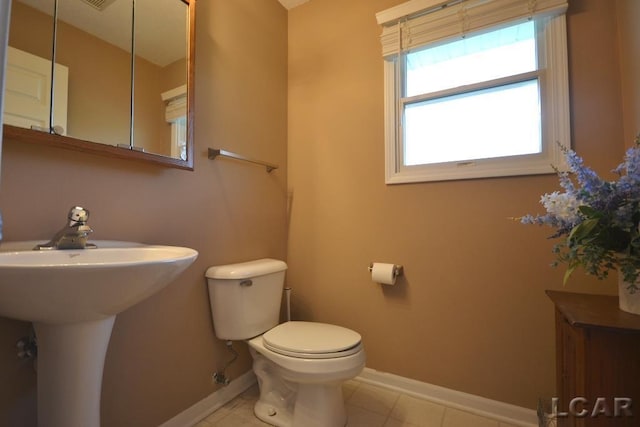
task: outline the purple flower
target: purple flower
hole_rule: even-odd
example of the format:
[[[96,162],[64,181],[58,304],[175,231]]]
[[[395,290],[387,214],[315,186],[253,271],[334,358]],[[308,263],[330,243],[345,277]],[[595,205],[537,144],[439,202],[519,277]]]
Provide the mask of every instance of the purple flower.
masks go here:
[[[592,274],[600,278],[606,277],[610,269],[620,269],[625,280],[634,284],[640,270],[640,233],[638,229],[640,221],[640,134],[634,146],[625,152],[624,161],[613,170],[620,178],[616,181],[608,182],[599,177],[597,173],[585,165],[583,159],[573,150],[563,149],[570,172],[557,171],[562,192],[557,191],[543,195],[540,201],[547,213],[540,215],[526,215],[520,218],[520,223],[527,224],[546,225],[557,229],[552,238],[562,237],[566,239],[554,247],[554,252],[558,254],[558,260],[569,265],[565,281],[577,266],[582,266],[588,274]]]

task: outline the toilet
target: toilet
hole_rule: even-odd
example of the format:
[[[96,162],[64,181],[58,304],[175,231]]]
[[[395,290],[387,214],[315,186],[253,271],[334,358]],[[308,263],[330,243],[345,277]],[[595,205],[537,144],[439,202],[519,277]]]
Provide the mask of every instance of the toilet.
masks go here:
[[[253,370],[258,380],[260,396],[254,407],[255,415],[264,422],[281,427],[342,427],[346,425],[347,419],[342,393],[342,383],[357,376],[365,366],[365,353],[359,333],[346,328],[326,323],[291,321],[279,324],[279,319],[285,273],[287,266],[283,261],[271,259],[261,259],[248,262],[210,267],[206,273],[215,334],[221,341],[243,340],[248,343],[253,362]]]

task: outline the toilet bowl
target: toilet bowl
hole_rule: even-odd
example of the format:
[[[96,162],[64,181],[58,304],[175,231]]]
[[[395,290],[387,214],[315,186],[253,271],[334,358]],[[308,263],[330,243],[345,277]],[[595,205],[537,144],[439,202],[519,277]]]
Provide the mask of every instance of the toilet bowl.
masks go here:
[[[346,426],[346,415],[342,394],[342,383],[358,375],[364,367],[365,355],[359,334],[342,327],[322,323],[306,322],[288,322],[277,326],[264,334],[248,341],[254,362],[254,369],[260,385],[260,398],[255,408],[256,416],[265,422],[278,426]]]
[[[278,318],[286,264],[279,260],[264,259],[245,263],[211,267],[207,271],[209,294],[216,337],[225,340],[243,340],[247,342],[253,361],[253,370],[258,380],[260,396],[254,408],[255,416],[267,423],[281,427],[343,427],[347,420],[342,394],[342,382],[357,376],[364,367],[366,358],[360,335],[356,332],[344,327],[324,323],[293,321],[278,324]]]

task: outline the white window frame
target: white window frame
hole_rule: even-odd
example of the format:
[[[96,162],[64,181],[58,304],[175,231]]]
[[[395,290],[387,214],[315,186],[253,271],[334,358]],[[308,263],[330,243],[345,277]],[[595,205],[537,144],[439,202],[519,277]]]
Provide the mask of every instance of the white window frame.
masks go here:
[[[527,175],[556,173],[556,169],[563,170],[567,168],[561,147],[570,148],[570,124],[569,101],[565,7],[558,13],[533,18],[544,21],[544,30],[538,34],[539,77],[542,117],[542,152],[535,154],[409,166],[403,165],[402,128],[402,108],[400,104],[403,82],[402,57],[405,53],[402,46],[395,52],[389,53],[389,36],[382,35],[384,61],[385,183],[392,184]],[[426,11],[439,8],[447,2],[435,0],[413,0],[377,14],[378,23],[388,28],[404,25],[415,16],[423,16]],[[483,0],[482,4],[493,2],[500,3],[517,3],[532,4],[526,0]],[[512,23],[532,18],[525,15]],[[497,25],[483,26],[484,31]],[[426,46],[431,43],[424,43],[420,47]],[[401,29],[399,39],[402,44]],[[448,38],[451,42],[457,38]]]
[[[187,88],[185,84],[178,87],[165,92],[161,93],[162,100],[165,104],[165,121],[171,125],[171,157],[176,157],[186,161],[186,144],[187,126],[186,122],[187,110]]]

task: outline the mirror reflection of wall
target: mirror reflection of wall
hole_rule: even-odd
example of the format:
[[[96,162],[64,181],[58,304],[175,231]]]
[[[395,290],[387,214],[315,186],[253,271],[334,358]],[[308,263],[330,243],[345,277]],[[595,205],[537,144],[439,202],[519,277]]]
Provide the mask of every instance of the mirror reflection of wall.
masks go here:
[[[132,17],[131,0],[119,0],[107,3],[102,11],[82,1],[74,0],[58,0],[58,25],[56,45],[56,61],[69,69],[67,127],[66,135],[85,140],[114,145],[120,144],[130,145],[130,111],[131,75],[130,56]],[[59,100],[54,97],[54,109]]]
[[[56,68],[56,79],[68,72],[67,90],[60,84],[55,84],[53,123],[56,127],[56,132],[79,139],[111,145],[130,146],[131,118],[132,67],[131,57],[133,14],[133,0],[58,0],[58,25],[56,45]],[[186,56],[187,50],[188,6],[180,0],[136,0],[135,30],[135,106],[133,144],[135,148],[147,152],[181,158],[175,137],[175,125],[166,118],[167,102],[161,94],[186,84],[187,71]],[[10,45],[47,61],[51,60],[54,1],[50,0],[15,0],[12,13]],[[23,120],[6,123],[28,128],[37,123]],[[48,88],[28,89],[43,95],[48,103]],[[36,126],[48,130],[47,122]]]

